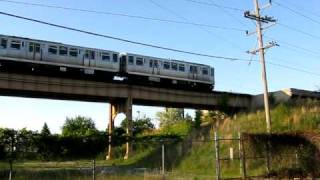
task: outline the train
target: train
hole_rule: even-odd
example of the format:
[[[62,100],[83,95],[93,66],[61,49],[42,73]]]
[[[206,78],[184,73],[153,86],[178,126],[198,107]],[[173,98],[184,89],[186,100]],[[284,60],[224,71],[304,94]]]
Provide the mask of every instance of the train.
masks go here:
[[[24,70],[24,68],[31,67],[32,71],[37,70],[48,73],[48,75],[57,75],[63,73],[73,72],[74,77],[93,77],[100,80],[119,80],[129,84],[146,85],[157,86],[161,87],[191,90],[201,90],[212,91],[214,88],[214,68],[207,65],[165,58],[161,58],[131,53],[85,47],[65,44],[56,42],[33,39],[22,37],[4,35],[0,35],[0,67],[6,65],[15,68],[19,67],[19,70]],[[25,64],[20,66],[16,64]]]

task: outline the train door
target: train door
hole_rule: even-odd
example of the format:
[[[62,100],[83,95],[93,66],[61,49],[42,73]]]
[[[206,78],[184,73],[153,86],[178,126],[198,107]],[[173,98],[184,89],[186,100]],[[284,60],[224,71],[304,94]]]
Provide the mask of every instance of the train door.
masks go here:
[[[120,73],[125,73],[127,68],[127,56],[126,55],[122,55],[120,58]]]
[[[28,54],[27,52],[28,56],[27,54],[28,59],[37,60],[42,60],[42,49],[40,43],[33,42],[29,42],[28,49]]]
[[[197,78],[198,70],[197,66],[190,65],[189,74],[189,78],[192,79],[197,79],[198,77]]]
[[[160,61],[158,60],[150,60],[150,61],[152,68],[152,74],[160,75]]]
[[[86,66],[95,66],[95,51],[89,50],[85,50],[85,53],[83,59],[83,65]]]

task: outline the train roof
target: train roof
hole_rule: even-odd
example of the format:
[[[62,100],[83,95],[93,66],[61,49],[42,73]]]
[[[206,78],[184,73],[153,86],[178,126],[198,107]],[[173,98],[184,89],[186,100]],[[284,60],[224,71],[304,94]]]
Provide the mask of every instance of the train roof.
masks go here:
[[[124,54],[138,56],[145,57],[153,59],[155,59],[167,61],[170,60],[168,61],[173,61],[179,63],[185,63],[201,66],[207,66],[211,67],[211,66],[199,63],[196,63],[188,61],[179,60],[167,58],[162,58],[150,56],[143,55],[139,54],[131,53],[121,53]]]
[[[0,36],[5,36],[3,37],[11,38],[22,39],[30,41],[36,41],[46,43],[51,43],[56,45],[71,46],[77,48],[82,48],[91,50],[100,51],[105,51],[114,52],[120,54],[120,52],[119,51],[109,50],[94,48],[82,46],[67,44],[62,43],[60,42],[44,40],[36,39],[27,38],[25,37],[13,36],[0,34]]]
[[[0,34],[0,36],[10,38],[22,39],[30,41],[37,41],[47,43],[52,43],[58,45],[70,46],[78,48],[83,48],[91,50],[100,51],[107,51],[116,53],[121,54],[127,54],[137,56],[139,56],[151,58],[162,60],[166,60],[173,61],[179,63],[186,63],[201,66],[205,66],[213,68],[212,66],[207,65],[199,63],[196,63],[188,61],[179,60],[167,58],[162,58],[150,56],[138,54],[133,53],[129,53],[125,52],[125,53],[117,51],[111,50],[107,50],[103,49],[93,48],[81,46],[66,44],[59,42],[44,40],[35,39],[24,37],[15,36],[7,35]]]

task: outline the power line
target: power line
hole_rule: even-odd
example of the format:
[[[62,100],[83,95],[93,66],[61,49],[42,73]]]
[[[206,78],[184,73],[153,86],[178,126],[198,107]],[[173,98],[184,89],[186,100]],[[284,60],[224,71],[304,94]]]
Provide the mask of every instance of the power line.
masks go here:
[[[315,35],[301,30],[287,25],[282,23],[277,22],[277,24],[290,30],[303,34],[310,37],[320,39],[320,36]]]
[[[305,11],[308,12],[308,13],[318,17],[320,17],[320,14],[313,12],[315,11],[306,10],[306,9],[302,7],[297,5],[297,4],[292,3],[292,1],[290,1],[290,4],[296,7],[296,8],[300,8]]]
[[[185,20],[183,21],[189,22],[189,20],[183,16],[172,10],[158,3],[153,0],[149,0],[149,2],[150,2],[159,8],[179,18]],[[208,30],[203,27],[198,27],[202,30],[211,35],[215,36],[215,37],[220,39],[224,41],[225,42],[227,42],[233,46],[240,49],[241,51],[241,47],[233,42],[229,40],[228,39],[221,36],[222,35],[217,35]]]
[[[193,55],[207,57],[216,59],[220,59],[232,61],[249,61],[248,59],[244,59],[232,57],[229,57],[214,55],[200,53],[189,51],[171,48],[157,45],[140,42],[112,36],[88,31],[71,27],[66,26],[52,23],[35,19],[25,17],[7,13],[0,11],[0,14],[16,18],[34,22],[42,24],[59,28],[66,29],[72,31],[78,32],[95,36],[111,39],[124,42],[143,46],[160,49],[170,51],[176,52]]]
[[[186,1],[199,4],[210,6],[213,6],[225,9],[231,10],[244,12],[246,10],[242,9],[233,7],[220,5],[215,3],[212,1],[210,3],[208,2],[193,0],[184,0]]]
[[[10,0],[0,0],[0,2],[5,2],[9,3],[25,5],[42,7],[49,8],[59,9],[72,11],[76,11],[81,12],[98,14],[124,17],[138,19],[145,20],[162,22],[169,23],[179,24],[197,26],[211,28],[225,30],[227,30],[245,32],[245,29],[242,29],[234,27],[229,27],[214,25],[198,23],[182,21],[173,20],[169,19],[163,19],[152,17],[143,16],[126,14],[121,13],[117,13],[105,11],[101,11],[86,9],[75,8],[69,7],[65,7],[53,5],[51,5],[36,3],[23,2]]]
[[[273,3],[279,6],[292,12],[295,14],[300,16],[311,21],[320,25],[320,21],[318,21],[302,13],[300,13],[300,12],[293,9],[278,2],[274,1]]]
[[[65,26],[52,23],[34,19],[20,16],[0,11],[0,14],[3,15],[20,19],[50,26],[64,29],[68,30],[82,33],[104,38],[111,39],[128,43],[144,46],[159,49],[170,51],[187,54],[205,57],[224,60],[233,61],[255,62],[260,62],[257,60],[243,59],[241,58],[229,57],[214,55],[200,53],[189,51],[182,50],[166,47],[151,44],[134,41],[121,38],[102,34],[100,34],[88,31],[70,27]],[[320,74],[316,73],[306,70],[281,64],[274,63],[269,61],[265,63],[275,66],[281,67],[287,69],[294,70],[300,72],[307,73],[313,75],[320,76]]]
[[[288,47],[292,47],[292,50],[297,50],[297,49],[305,53],[311,54],[316,56],[320,57],[320,52],[315,51],[299,46],[282,40],[279,40],[275,38],[268,36],[264,35],[265,37],[274,41],[276,41],[280,43],[281,43],[282,47],[283,45],[283,44],[287,46]]]
[[[275,66],[280,67],[287,69],[293,70],[294,71],[301,72],[317,76],[320,76],[320,74],[318,73],[313,72],[303,69],[290,66],[282,64],[270,62],[271,61],[265,63],[267,63],[267,64]]]
[[[247,25],[244,23],[237,17],[232,14],[228,11],[227,10],[227,9],[230,10],[230,8],[225,8],[225,6],[221,6],[216,4],[213,0],[209,0],[211,3],[215,5],[215,7],[216,7],[221,10],[230,17],[234,19],[235,21],[236,22],[247,28],[249,28],[248,25]],[[240,12],[245,12],[243,11],[242,11]]]

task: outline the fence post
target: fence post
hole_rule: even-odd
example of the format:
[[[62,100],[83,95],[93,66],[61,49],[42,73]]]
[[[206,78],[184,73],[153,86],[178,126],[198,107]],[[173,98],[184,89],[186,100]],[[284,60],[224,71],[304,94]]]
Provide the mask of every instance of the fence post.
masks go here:
[[[9,176],[9,180],[12,180],[12,174],[13,170],[12,161],[10,158],[9,162],[10,166]]]
[[[164,153],[165,149],[164,144],[162,144],[162,175],[166,174],[165,173],[165,151]]]
[[[242,175],[243,179],[246,179],[246,164],[245,153],[243,139],[240,132],[238,133],[239,139],[239,147],[240,163],[240,171]]]
[[[270,134],[268,134],[266,148],[266,168],[268,176],[269,177],[271,170],[271,166],[270,168],[271,164],[271,156],[270,151],[271,145],[270,138]]]
[[[220,180],[220,164],[219,149],[219,140],[218,133],[216,130],[214,134],[215,150],[216,166],[216,179],[219,180]]]
[[[92,179],[95,180],[96,179],[95,176],[96,178],[95,171],[95,167],[96,165],[95,160],[92,160]]]

